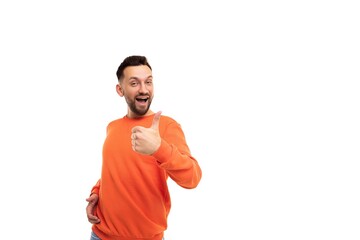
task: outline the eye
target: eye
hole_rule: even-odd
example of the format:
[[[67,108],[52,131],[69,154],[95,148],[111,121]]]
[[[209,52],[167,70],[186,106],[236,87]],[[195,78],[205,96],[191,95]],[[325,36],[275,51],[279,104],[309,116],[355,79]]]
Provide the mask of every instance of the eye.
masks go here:
[[[134,87],[138,85],[138,83],[136,82],[132,82],[131,81],[130,86]]]
[[[147,85],[152,85],[152,80],[149,80],[147,81],[146,82]]]

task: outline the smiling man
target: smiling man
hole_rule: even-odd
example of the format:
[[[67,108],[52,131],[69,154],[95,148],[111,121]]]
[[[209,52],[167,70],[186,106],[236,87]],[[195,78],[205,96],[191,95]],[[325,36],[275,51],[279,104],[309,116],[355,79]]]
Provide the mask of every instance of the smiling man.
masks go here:
[[[145,56],[128,56],[120,65],[116,73],[118,80],[116,91],[120,97],[124,97],[128,107],[126,115],[109,123],[107,127],[107,134],[103,146],[103,153],[101,177],[91,191],[86,209],[88,220],[92,225],[91,240],[140,240],[159,240],[164,239],[164,232],[167,228],[167,218],[170,211],[171,201],[167,184],[168,176],[181,187],[189,189],[195,188],[201,180],[202,172],[197,161],[191,154],[180,124],[170,117],[161,115],[161,111],[154,113],[150,108],[154,93],[152,69]]]
[[[142,116],[152,114],[152,110],[149,110],[153,96],[153,81],[152,72],[149,64],[146,64],[148,62],[144,62],[146,65],[133,66],[129,66],[124,69],[120,67],[117,73],[118,74],[119,82],[116,86],[117,93],[122,97],[124,97],[127,103],[129,108],[128,113],[128,117],[132,118],[136,118]],[[126,80],[123,79],[126,78]]]

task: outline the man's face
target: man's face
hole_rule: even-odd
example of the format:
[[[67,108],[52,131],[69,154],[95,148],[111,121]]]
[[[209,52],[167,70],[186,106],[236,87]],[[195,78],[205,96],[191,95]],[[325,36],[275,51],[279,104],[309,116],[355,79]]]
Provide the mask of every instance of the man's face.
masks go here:
[[[128,67],[124,69],[124,77],[121,83],[117,85],[117,91],[119,95],[124,97],[128,105],[129,111],[129,117],[136,117],[143,116],[147,114],[149,110],[153,96],[153,82],[152,71],[148,66],[144,65],[134,66]]]

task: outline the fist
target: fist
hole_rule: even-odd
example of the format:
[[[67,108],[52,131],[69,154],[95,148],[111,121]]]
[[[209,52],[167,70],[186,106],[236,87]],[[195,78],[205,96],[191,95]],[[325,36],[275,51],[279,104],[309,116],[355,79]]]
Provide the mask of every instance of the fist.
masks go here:
[[[152,124],[150,128],[146,128],[141,126],[135,126],[132,130],[131,140],[132,144],[132,149],[136,152],[146,155],[151,155],[155,152],[157,151],[160,146],[161,142],[161,139],[159,131],[159,124],[162,111],[158,111],[154,116]]]

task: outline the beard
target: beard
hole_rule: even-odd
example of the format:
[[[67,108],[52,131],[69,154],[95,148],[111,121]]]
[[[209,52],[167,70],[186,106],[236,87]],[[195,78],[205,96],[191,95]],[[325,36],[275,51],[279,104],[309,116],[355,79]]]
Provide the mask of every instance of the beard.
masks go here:
[[[148,103],[146,108],[142,108],[140,109],[136,107],[136,100],[130,100],[129,98],[125,97],[125,99],[127,103],[128,106],[132,112],[139,116],[143,116],[149,111],[152,100],[152,98],[150,98],[147,100],[147,104]]]

